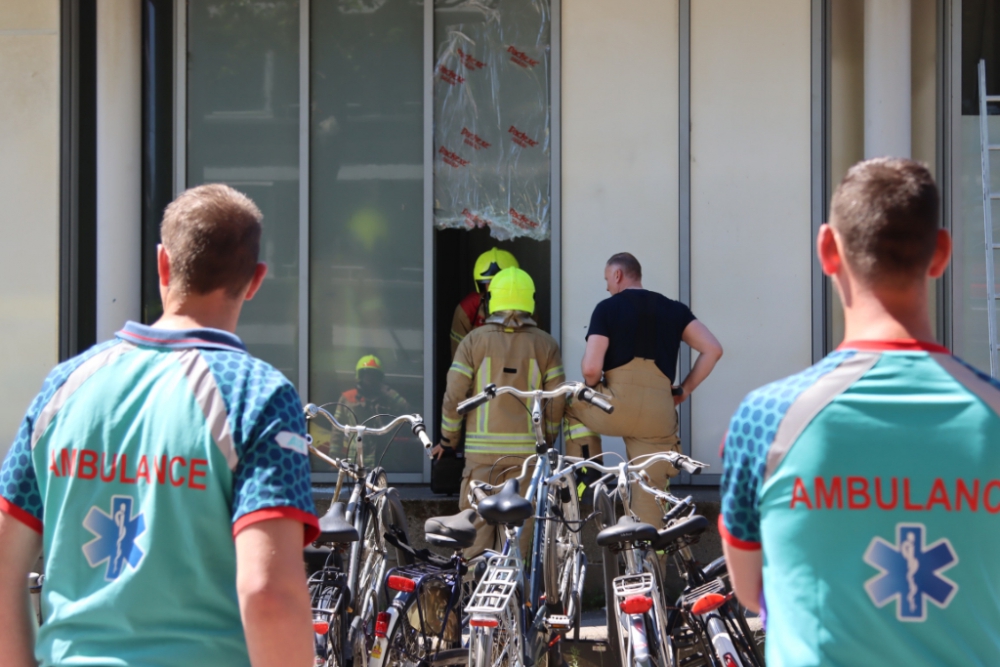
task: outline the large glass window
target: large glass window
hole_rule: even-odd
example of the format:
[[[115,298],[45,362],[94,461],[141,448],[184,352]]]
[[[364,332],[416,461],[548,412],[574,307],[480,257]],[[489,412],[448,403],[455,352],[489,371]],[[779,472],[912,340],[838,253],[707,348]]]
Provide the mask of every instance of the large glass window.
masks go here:
[[[418,411],[433,430],[449,362],[449,333],[453,308],[472,287],[472,266],[479,253],[499,243],[514,252],[536,281],[537,322],[549,329],[552,204],[551,23],[549,0],[435,0],[431,31],[423,0],[187,0],[178,4],[177,44],[184,56],[178,80],[174,190],[210,182],[224,182],[251,196],[265,214],[262,259],[269,264],[269,274],[258,296],[245,306],[238,331],[252,353],[275,365],[299,387],[305,400],[331,405],[344,421],[381,423],[379,415]],[[366,458],[385,467],[394,483],[425,480],[423,450],[405,428],[388,448],[388,437],[366,440]],[[157,220],[147,220],[144,311],[148,321],[159,314],[152,247]],[[315,423],[312,433],[317,443],[337,456],[352,455],[355,449]],[[435,367],[425,353],[425,326],[433,323]],[[437,259],[434,272],[425,267],[425,239],[432,242]],[[434,130],[425,120],[425,94],[434,98]],[[425,201],[425,174],[435,177],[432,203]],[[425,395],[425,375],[435,376],[434,397]],[[301,231],[308,229],[308,254],[300,257]],[[375,374],[381,382],[369,386],[358,380],[360,375]],[[433,59],[425,55],[425,39],[432,39]],[[434,304],[425,301],[425,286],[432,287]],[[150,121],[171,122],[151,110]],[[317,460],[313,472],[330,472]]]
[[[985,60],[987,92],[991,95],[1000,94],[1000,5],[997,0],[963,0],[961,35],[961,115],[958,120],[957,135],[952,138],[958,162],[954,191],[959,210],[954,222],[957,242],[953,256],[954,292],[954,324],[955,352],[985,372],[990,372],[986,277],[986,254],[980,140],[980,112],[978,82],[978,65],[980,60]],[[1000,143],[1000,104],[987,104],[987,121],[990,143]],[[1000,192],[1000,156],[997,151],[991,151],[991,192]],[[993,242],[1000,242],[1000,207],[993,205]],[[996,253],[992,252],[990,257],[996,266]]]
[[[382,413],[424,412],[423,120],[423,4],[412,2],[314,0],[311,7],[310,249],[310,394],[316,401],[340,401],[342,416],[361,422]],[[370,438],[365,441],[366,456],[396,474],[422,474],[422,449],[408,429],[403,429],[386,453],[389,438]],[[382,368],[383,387],[357,383],[356,364],[365,356],[374,354]],[[313,437],[325,442],[332,434],[314,429]],[[334,454],[347,454],[342,443],[334,442]]]
[[[188,2],[187,27],[187,96],[186,187],[221,181],[245,193],[255,201],[263,213],[262,260],[268,263],[268,274],[257,296],[244,307],[237,332],[250,350],[282,371],[293,383],[298,381],[298,338],[299,94],[299,0],[272,0],[268,2]]]

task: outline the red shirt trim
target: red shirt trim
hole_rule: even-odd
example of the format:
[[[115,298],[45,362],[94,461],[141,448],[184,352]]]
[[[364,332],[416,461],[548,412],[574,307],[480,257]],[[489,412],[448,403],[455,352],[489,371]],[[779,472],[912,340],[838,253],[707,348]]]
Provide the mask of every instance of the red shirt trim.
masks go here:
[[[308,545],[318,538],[320,534],[318,518],[314,515],[297,508],[288,506],[280,506],[260,509],[241,516],[233,525],[233,533],[234,539],[244,528],[259,522],[275,519],[291,519],[301,521],[305,527],[304,545]]]
[[[735,548],[747,551],[754,551],[762,549],[760,542],[754,542],[742,540],[733,536],[725,527],[722,515],[720,513],[718,520],[718,526],[720,534],[723,540],[731,546]]]
[[[855,340],[843,342],[836,350],[853,349],[883,351],[924,351],[928,352],[950,354],[948,348],[933,342],[921,341],[914,339],[890,339],[888,340]]]
[[[20,507],[12,503],[5,498],[0,497],[0,511],[8,515],[22,523],[39,534],[43,534],[43,525],[41,521]]]

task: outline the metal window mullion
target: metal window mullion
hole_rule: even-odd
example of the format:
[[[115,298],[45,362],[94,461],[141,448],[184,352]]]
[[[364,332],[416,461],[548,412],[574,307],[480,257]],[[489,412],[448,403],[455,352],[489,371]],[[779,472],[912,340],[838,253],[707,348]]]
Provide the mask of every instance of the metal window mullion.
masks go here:
[[[424,73],[423,174],[423,300],[423,320],[424,376],[423,381],[425,422],[430,423],[434,418],[434,327],[435,321],[434,282],[433,179],[434,106],[433,100],[434,38],[434,0],[425,0],[423,19],[423,69]],[[430,460],[423,456],[423,481],[429,484],[431,471]],[[436,432],[435,425],[431,425],[430,431]]]
[[[561,0],[551,0],[551,14],[550,37],[551,48],[550,99],[551,165],[550,177],[551,213],[550,258],[551,284],[550,323],[551,335],[561,344],[561,232]]]
[[[678,179],[679,215],[678,219],[679,241],[678,253],[679,281],[679,300],[691,307],[691,181],[690,104],[691,88],[690,69],[691,51],[691,0],[679,0],[678,44],[679,48],[678,122],[678,156],[679,162]],[[679,429],[683,454],[692,455],[692,423],[691,398],[680,405],[679,414]],[[685,378],[690,372],[692,363],[690,346],[682,344],[680,349],[678,378]],[[691,475],[681,472],[681,484],[691,483]]]
[[[310,314],[309,291],[310,263],[310,216],[310,155],[309,151],[310,121],[310,0],[300,0],[299,61],[299,222],[298,357],[298,390],[303,402],[309,401],[309,356]]]
[[[803,250],[811,256],[811,280],[812,294],[811,321],[811,346],[813,363],[817,362],[825,356],[827,344],[827,328],[828,314],[827,284],[816,253],[812,249],[812,243],[825,219],[828,170],[828,140],[827,105],[829,96],[827,92],[828,79],[827,74],[828,63],[826,34],[828,6],[826,0],[812,0],[810,21],[811,61],[811,123],[811,228],[810,245]]]
[[[177,0],[174,4],[174,143],[174,196],[179,195],[187,186],[186,175],[187,111],[187,5],[186,0]]]

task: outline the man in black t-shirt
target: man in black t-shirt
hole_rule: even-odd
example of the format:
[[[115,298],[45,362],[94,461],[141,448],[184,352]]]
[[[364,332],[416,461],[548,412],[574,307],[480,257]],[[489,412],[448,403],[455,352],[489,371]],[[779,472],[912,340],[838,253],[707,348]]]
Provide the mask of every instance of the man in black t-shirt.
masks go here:
[[[578,456],[585,445],[591,456],[601,452],[600,435],[624,437],[628,458],[669,450],[679,451],[677,408],[710,373],[722,355],[722,348],[715,336],[697,319],[686,305],[642,288],[641,265],[630,253],[619,253],[609,259],[605,268],[606,289],[612,296],[599,303],[592,314],[582,366],[583,375],[587,384],[612,397],[615,411],[610,415],[579,401],[567,408],[567,452]],[[632,508],[642,521],[657,526],[662,525],[661,513],[650,495],[638,490],[632,497]],[[672,395],[681,340],[700,353],[690,372],[679,385],[679,394]],[[665,488],[668,478],[677,475],[676,469],[666,463],[648,470],[655,486]]]

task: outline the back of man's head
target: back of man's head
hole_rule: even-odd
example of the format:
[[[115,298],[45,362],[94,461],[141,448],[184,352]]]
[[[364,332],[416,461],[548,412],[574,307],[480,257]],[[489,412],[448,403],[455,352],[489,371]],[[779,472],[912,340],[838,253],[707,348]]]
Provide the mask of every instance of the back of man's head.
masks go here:
[[[840,236],[846,261],[852,273],[867,284],[894,287],[904,286],[925,274],[935,251],[939,216],[938,192],[932,176],[925,166],[909,159],[877,158],[858,163],[852,167],[834,193],[831,204],[830,224]]]
[[[166,208],[161,226],[161,240],[169,256],[171,288],[188,295],[201,295],[223,288],[230,297],[237,297],[253,278],[259,255],[262,215],[259,209],[248,197],[228,186],[220,184],[210,184],[187,189]]]
[[[625,252],[614,254],[607,262],[606,266],[619,268],[626,278],[633,280],[641,280],[642,276],[641,264],[631,253]]]

